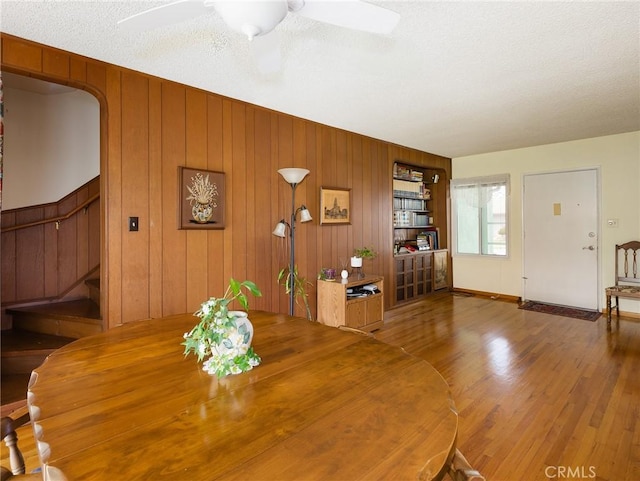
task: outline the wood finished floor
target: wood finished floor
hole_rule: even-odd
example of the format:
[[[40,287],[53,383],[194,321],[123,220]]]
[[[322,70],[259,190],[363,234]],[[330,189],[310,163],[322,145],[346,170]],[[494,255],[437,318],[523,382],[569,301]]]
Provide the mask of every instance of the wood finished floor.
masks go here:
[[[385,327],[375,333],[377,339],[402,347],[408,352],[431,362],[448,382],[460,417],[458,446],[474,467],[490,481],[532,481],[552,479],[589,479],[601,481],[640,481],[640,321],[623,320],[608,333],[605,316],[593,322],[521,310],[513,303],[446,293],[431,301],[408,305],[385,313]]]
[[[515,303],[444,293],[423,302],[407,305],[385,313],[385,326],[373,334],[377,339],[401,347],[433,364],[448,382],[460,417],[458,446],[473,465],[490,481],[586,480],[607,481],[638,481],[640,476],[640,323],[636,320],[623,320],[608,333],[604,317],[592,322],[520,310]],[[29,468],[36,467],[29,430],[21,434]],[[3,445],[2,464],[6,465],[6,450]]]

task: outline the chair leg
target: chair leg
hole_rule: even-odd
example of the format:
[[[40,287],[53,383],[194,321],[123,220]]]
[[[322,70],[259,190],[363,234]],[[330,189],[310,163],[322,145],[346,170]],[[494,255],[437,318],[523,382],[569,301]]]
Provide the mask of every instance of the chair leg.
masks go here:
[[[18,446],[18,438],[16,429],[30,422],[30,416],[26,406],[15,410],[10,416],[5,416],[0,419],[0,431],[4,442],[9,452],[9,462],[12,474],[17,475],[25,474],[25,463],[24,458]]]
[[[7,447],[9,452],[11,471],[14,475],[25,474],[25,464],[24,459],[17,445],[18,440],[16,432],[11,428],[4,437],[3,440]],[[3,429],[5,423],[8,418],[3,418]],[[4,428],[3,433],[4,435]]]
[[[607,327],[610,328],[611,326],[611,312],[612,308],[611,305],[611,296],[609,293],[606,297],[607,309]]]
[[[485,478],[476,470],[471,466],[467,460],[457,448],[448,472],[449,475],[453,481],[485,481]]]

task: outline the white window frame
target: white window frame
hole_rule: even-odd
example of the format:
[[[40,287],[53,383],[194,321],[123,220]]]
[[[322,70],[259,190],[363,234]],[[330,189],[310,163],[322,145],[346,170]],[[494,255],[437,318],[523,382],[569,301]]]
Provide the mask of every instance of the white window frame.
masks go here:
[[[484,257],[489,257],[501,259],[505,259],[509,257],[510,231],[510,218],[509,214],[510,206],[510,174],[499,174],[488,176],[458,179],[451,179],[451,186],[452,224],[452,245],[453,255],[463,256]],[[478,253],[459,252],[458,245],[458,204],[460,201],[460,195],[461,189],[480,189],[493,185],[505,186],[505,232],[506,237],[505,244],[505,254],[491,254],[483,252],[483,247],[489,243],[486,235],[488,223],[486,219],[486,212],[482,206],[478,206],[478,224],[479,228],[478,239]]]

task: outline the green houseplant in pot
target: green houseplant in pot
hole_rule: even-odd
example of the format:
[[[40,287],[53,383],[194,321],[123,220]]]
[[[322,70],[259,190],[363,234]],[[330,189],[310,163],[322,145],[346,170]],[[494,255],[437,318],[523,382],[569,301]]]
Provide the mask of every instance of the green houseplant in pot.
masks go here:
[[[247,371],[260,364],[261,360],[251,346],[253,334],[253,327],[245,311],[239,311],[229,310],[229,306],[235,299],[246,310],[248,310],[248,293],[258,297],[262,293],[252,281],[238,282],[232,277],[223,297],[219,298],[213,297],[203,303],[198,311],[193,314],[201,320],[191,330],[183,335],[184,356],[192,353],[197,356],[199,363],[204,360],[203,369],[210,374],[214,374],[220,377]]]
[[[364,272],[362,268],[363,263],[363,259],[372,259],[376,257],[377,253],[372,249],[365,246],[365,247],[358,248],[354,249],[353,255],[351,258],[351,267],[357,271],[358,278],[362,278],[365,276]]]

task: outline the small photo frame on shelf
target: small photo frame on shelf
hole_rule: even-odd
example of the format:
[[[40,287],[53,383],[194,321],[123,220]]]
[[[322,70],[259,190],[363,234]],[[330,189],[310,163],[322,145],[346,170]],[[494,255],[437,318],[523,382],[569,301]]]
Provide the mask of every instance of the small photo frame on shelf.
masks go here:
[[[179,167],[178,229],[225,229],[224,219],[225,203],[225,173],[185,167]]]
[[[335,188],[329,188],[321,187],[320,192],[320,225],[331,225],[350,224],[351,220],[350,197],[351,189]]]

